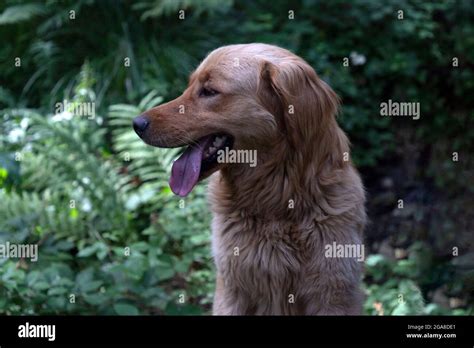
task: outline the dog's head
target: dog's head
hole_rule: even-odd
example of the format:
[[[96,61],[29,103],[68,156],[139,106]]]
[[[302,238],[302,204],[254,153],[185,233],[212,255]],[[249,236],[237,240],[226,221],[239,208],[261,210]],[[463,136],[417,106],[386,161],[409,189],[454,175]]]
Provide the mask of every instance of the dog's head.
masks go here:
[[[188,88],[177,99],[151,109],[134,119],[133,126],[138,135],[148,144],[160,147],[175,147],[188,146],[182,156],[173,164],[170,185],[174,193],[184,196],[190,192],[197,182],[223,167],[232,165],[218,160],[218,156],[224,149],[241,150],[255,150],[259,158],[273,158],[277,147],[283,146],[304,160],[309,160],[313,146],[333,122],[338,103],[337,96],[316,74],[304,60],[284,49],[266,44],[246,44],[221,47],[210,53],[190,77]]]

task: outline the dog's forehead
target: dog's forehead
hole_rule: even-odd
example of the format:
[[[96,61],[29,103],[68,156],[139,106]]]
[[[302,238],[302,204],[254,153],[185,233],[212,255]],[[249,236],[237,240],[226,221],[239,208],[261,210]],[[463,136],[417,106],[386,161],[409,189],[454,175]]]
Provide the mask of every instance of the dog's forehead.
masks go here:
[[[233,54],[211,54],[205,59],[203,61],[192,75],[191,79],[195,79],[201,83],[211,80],[218,80],[221,82],[231,82],[242,79],[255,73],[258,67],[258,59],[255,57],[250,57],[240,54],[235,53]]]
[[[293,56],[291,52],[275,46],[264,44],[252,43],[254,44],[240,44],[221,47],[211,52],[201,63],[192,75],[190,79],[190,84],[197,82],[203,84],[209,81],[218,81],[219,84],[227,84],[235,86],[235,82],[243,82],[237,85],[248,85],[249,81],[257,80],[263,61],[276,62],[281,59]]]

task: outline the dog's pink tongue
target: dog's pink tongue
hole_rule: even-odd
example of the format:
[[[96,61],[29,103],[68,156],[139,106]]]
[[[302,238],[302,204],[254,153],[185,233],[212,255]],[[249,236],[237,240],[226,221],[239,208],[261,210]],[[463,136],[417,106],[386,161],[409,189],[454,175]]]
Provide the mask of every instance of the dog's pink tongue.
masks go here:
[[[205,145],[208,139],[207,137],[200,140],[197,145],[189,146],[185,151],[173,164],[169,183],[172,191],[177,195],[183,197],[187,196],[198,182],[200,173],[202,157]]]

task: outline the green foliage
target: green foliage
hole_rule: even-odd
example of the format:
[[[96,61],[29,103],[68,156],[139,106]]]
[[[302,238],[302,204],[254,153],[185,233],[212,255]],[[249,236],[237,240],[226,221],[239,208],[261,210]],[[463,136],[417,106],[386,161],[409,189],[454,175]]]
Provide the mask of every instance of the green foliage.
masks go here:
[[[5,9],[3,13],[0,16],[0,25],[11,24],[20,23],[18,22],[29,20],[36,16],[44,15],[47,11],[45,6],[41,4],[32,3],[30,4],[18,5],[9,7]]]
[[[84,314],[144,314],[148,313],[187,314],[199,314],[208,309],[213,285],[209,244],[209,213],[205,207],[203,187],[199,187],[192,196],[182,201],[175,198],[163,180],[176,151],[163,152],[145,145],[138,138],[131,140],[129,131],[132,116],[160,101],[155,92],[150,92],[136,109],[129,105],[114,105],[110,107],[110,125],[113,129],[112,140],[118,156],[112,156],[105,147],[105,129],[98,124],[99,118],[92,120],[75,116],[70,119],[53,116],[43,117],[25,110],[8,111],[8,117],[23,114],[30,124],[26,137],[34,137],[34,142],[21,152],[20,161],[22,182],[12,193],[0,189],[0,242],[38,243],[41,255],[37,263],[12,260],[0,260],[2,279],[0,286],[1,300],[0,313],[23,314],[79,313]],[[125,167],[124,154],[129,139],[128,151],[133,154],[129,167]],[[79,92],[86,85],[81,82],[75,90]],[[7,169],[3,168],[2,175],[8,175]],[[182,295],[185,303],[179,302]]]
[[[191,9],[198,15],[205,12],[213,13],[218,12],[226,12],[232,3],[232,0],[208,0],[205,2],[198,2],[191,0],[157,0],[153,2],[144,1],[146,2],[139,2],[133,5],[133,9],[142,11],[141,20],[145,20],[149,18],[174,15],[180,11],[184,11],[184,15],[186,10]]]
[[[113,150],[125,163],[128,162],[127,171],[128,175],[133,178],[139,178],[141,185],[137,188],[135,183],[136,179],[129,181],[126,189],[130,194],[127,204],[128,207],[135,207],[145,201],[153,202],[151,208],[156,209],[156,204],[161,204],[161,198],[160,193],[165,192],[170,193],[169,187],[167,183],[172,162],[177,156],[177,149],[164,150],[146,146],[141,139],[137,137],[131,126],[133,118],[145,111],[160,103],[164,99],[157,95],[156,91],[150,91],[137,106],[122,104],[112,105],[108,115],[109,123],[113,128],[112,132],[113,136]]]
[[[365,314],[376,315],[469,315],[473,315],[473,307],[451,311],[435,303],[426,303],[426,293],[441,283],[448,285],[448,292],[454,296],[459,289],[458,285],[466,280],[454,273],[452,264],[444,264],[440,261],[436,261],[427,246],[420,243],[414,243],[410,248],[407,259],[393,260],[379,254],[369,255],[366,261],[366,291],[367,297],[364,308]]]
[[[408,276],[407,274],[399,274],[391,270],[396,267],[402,267],[402,260],[397,263],[390,262],[381,255],[376,254],[369,256],[366,262],[368,278],[373,275],[375,282],[367,288],[368,296],[365,306],[366,313],[374,315],[381,314],[381,309],[377,308],[376,304],[379,303],[383,309],[383,314],[388,315],[410,315],[423,314],[424,301],[420,290],[414,281],[410,279],[404,279],[403,275]]]

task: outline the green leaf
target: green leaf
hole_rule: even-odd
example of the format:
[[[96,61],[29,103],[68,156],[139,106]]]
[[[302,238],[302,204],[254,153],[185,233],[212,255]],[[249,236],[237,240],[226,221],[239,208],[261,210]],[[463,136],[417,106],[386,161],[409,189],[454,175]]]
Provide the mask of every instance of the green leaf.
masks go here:
[[[27,4],[12,6],[5,9],[3,13],[0,14],[0,25],[11,24],[19,22],[28,20],[34,17],[42,15],[47,13],[47,8],[42,4],[36,4],[30,3],[32,4]]]
[[[68,290],[66,288],[62,287],[58,287],[56,288],[51,288],[48,292],[48,296],[61,295],[66,294]]]
[[[139,310],[134,306],[130,304],[120,303],[116,303],[118,304],[114,304],[113,308],[118,315],[139,315]]]
[[[86,247],[79,251],[80,252],[76,255],[79,257],[88,257],[92,255],[96,252],[98,248],[96,244],[94,244],[94,245]]]

